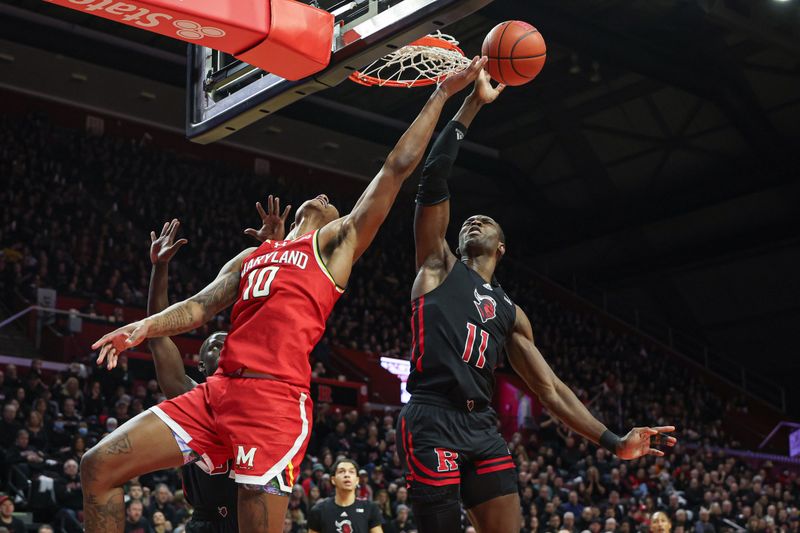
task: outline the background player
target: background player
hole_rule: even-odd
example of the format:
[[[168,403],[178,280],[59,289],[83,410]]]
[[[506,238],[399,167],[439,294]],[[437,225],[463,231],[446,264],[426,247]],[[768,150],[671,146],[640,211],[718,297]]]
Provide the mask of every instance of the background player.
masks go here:
[[[184,395],[168,400],[129,421],[87,453],[82,460],[86,530],[90,532],[122,531],[122,484],[129,478],[154,470],[183,465],[182,447],[189,446],[211,467],[233,458],[236,481],[251,490],[238,491],[239,531],[281,531],[289,493],[308,442],[311,414],[309,352],[322,336],[326,320],[348,280],[354,262],[363,254],[385,219],[401,187],[419,163],[447,98],[472,83],[487,61],[476,56],[468,68],[447,78],[434,92],[349,214],[341,218],[324,194],[305,202],[297,211],[293,229],[285,241],[266,241],[256,249],[246,249],[226,264],[215,280],[198,294],[159,313],[105,335],[92,346],[101,349],[97,362],[112,368],[119,353],[149,338],[173,335],[193,330],[235,302],[231,317],[232,324],[216,374]]]
[[[356,500],[356,490],[358,486],[358,475],[359,467],[354,460],[347,458],[339,458],[332,467],[334,474],[331,480],[335,488],[334,496],[320,501],[310,510],[308,518],[309,533],[339,533],[345,531],[353,533],[383,533],[382,524],[382,514],[377,504],[371,501],[363,500]]]
[[[186,532],[238,532],[237,515],[237,486],[230,474],[231,462],[227,461],[210,472],[203,462],[185,464],[182,469],[182,477],[185,496],[194,509],[191,519],[186,526]],[[165,309],[168,305],[167,283],[169,262],[181,246],[186,243],[186,239],[174,240],[180,225],[177,220],[165,223],[159,236],[151,232],[150,256],[152,267],[147,306],[148,315],[153,315]],[[159,386],[167,398],[173,398],[194,388],[198,384],[186,374],[179,350],[170,337],[150,338],[149,345],[154,361]],[[199,352],[201,370],[207,378],[216,371],[220,352],[226,333],[217,331],[206,339]],[[186,453],[193,454],[192,449],[187,449]]]
[[[550,412],[583,436],[626,459],[663,452],[651,448],[651,437],[675,429],[670,427],[632,429],[623,439],[613,434],[587,410],[571,390],[555,376],[534,343],[531,325],[525,313],[506,295],[494,277],[495,269],[506,250],[502,229],[492,218],[481,215],[469,217],[461,227],[456,258],[445,241],[450,212],[447,179],[465,132],[482,106],[495,100],[504,87],[493,88],[486,72],[482,72],[458,113],[438,137],[427,160],[420,183],[415,216],[416,276],[412,290],[413,365],[407,386],[413,397],[400,414],[398,425],[402,443],[399,450],[407,466],[412,506],[421,533],[440,533],[460,531],[460,496],[477,531],[517,533],[520,528],[520,506],[514,464],[502,436],[497,432],[497,417],[490,404],[494,386],[494,370],[505,348],[512,366]],[[674,446],[675,439],[669,436],[664,442]]]

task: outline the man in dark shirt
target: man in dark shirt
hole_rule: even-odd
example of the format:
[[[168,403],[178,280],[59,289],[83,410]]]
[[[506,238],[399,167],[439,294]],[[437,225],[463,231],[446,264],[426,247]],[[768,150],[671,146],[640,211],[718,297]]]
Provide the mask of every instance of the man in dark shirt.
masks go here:
[[[10,533],[25,533],[26,531],[25,527],[21,520],[12,516],[14,511],[14,502],[7,496],[0,496],[0,526],[7,528]]]
[[[148,522],[143,516],[143,506],[141,502],[137,500],[133,500],[128,505],[126,512],[125,533],[153,533],[153,529]]]
[[[325,499],[316,504],[310,511],[308,519],[308,526],[310,533],[383,533],[381,512],[377,505],[370,501],[356,500],[356,494],[358,465],[351,459],[341,458],[333,466],[334,475],[332,481],[335,488],[335,497]]]
[[[63,470],[63,476],[55,482],[55,492],[57,504],[60,508],[57,517],[61,529],[71,533],[75,532],[79,533],[83,530],[77,513],[83,509],[83,495],[78,471],[79,469],[78,464],[74,459],[69,459],[64,463]]]
[[[2,418],[0,421],[0,447],[7,448],[13,444],[18,431],[22,427],[16,419],[17,415],[17,407],[12,403],[8,403],[3,406]]]

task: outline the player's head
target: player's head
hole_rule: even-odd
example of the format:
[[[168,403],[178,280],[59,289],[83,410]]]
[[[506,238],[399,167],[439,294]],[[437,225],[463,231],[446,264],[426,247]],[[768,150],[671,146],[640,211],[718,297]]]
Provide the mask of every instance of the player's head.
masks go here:
[[[198,369],[207,377],[213,375],[216,371],[218,367],[220,353],[227,335],[226,332],[219,331],[211,334],[203,343],[200,348]]]
[[[340,216],[338,211],[325,194],[321,194],[313,198],[304,202],[297,210],[295,214],[295,220],[292,225],[292,229],[296,226],[305,223],[309,224],[313,228],[321,228],[331,221],[336,220]]]
[[[663,512],[659,511],[654,513],[651,517],[651,526],[650,530],[654,533],[670,533],[672,525],[670,520],[668,516]]]
[[[496,255],[498,262],[505,253],[505,235],[500,225],[491,217],[484,215],[473,215],[466,219],[459,231],[457,252],[463,257],[469,258],[484,255]]]
[[[332,482],[337,491],[343,491],[347,492],[356,490],[358,482],[358,472],[359,468],[357,463],[353,460],[348,458],[339,458],[334,464],[332,468],[333,471]]]

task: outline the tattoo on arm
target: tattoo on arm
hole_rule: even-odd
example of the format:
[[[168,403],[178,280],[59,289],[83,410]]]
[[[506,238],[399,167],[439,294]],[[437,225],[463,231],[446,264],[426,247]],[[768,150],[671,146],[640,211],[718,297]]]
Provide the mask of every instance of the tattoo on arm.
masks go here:
[[[240,277],[238,271],[227,273],[220,279],[190,299],[202,307],[205,320],[212,318],[216,313],[230,305],[235,299],[237,294]]]
[[[85,531],[89,533],[110,532],[120,532],[124,530],[124,523],[125,507],[123,501],[123,494],[122,489],[115,489],[112,494],[105,503],[100,503],[99,498],[94,495],[89,495],[84,507],[85,521]]]

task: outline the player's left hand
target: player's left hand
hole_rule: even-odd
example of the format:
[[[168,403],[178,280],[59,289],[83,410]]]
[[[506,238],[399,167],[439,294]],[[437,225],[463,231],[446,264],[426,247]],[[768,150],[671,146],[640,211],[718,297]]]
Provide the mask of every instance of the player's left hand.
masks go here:
[[[285,236],[285,224],[292,206],[288,204],[281,215],[280,213],[280,200],[278,196],[269,195],[267,202],[268,210],[266,213],[260,202],[256,202],[256,208],[262,220],[262,227],[258,230],[251,228],[245,229],[244,233],[256,239],[262,243],[267,240],[283,240]]]
[[[154,265],[158,263],[164,264],[168,263],[181,246],[189,242],[184,238],[174,241],[177,232],[180,226],[180,222],[175,218],[170,222],[166,222],[162,228],[160,236],[156,237],[155,231],[151,231],[151,240],[150,255],[151,261]]]
[[[623,438],[616,453],[619,458],[627,460],[635,459],[647,455],[664,456],[664,452],[656,448],[656,446],[665,445],[672,448],[678,441],[673,437],[664,434],[676,431],[674,426],[661,426],[652,428],[646,427],[634,428]]]
[[[488,58],[484,56],[475,56],[468,67],[459,71],[451,73],[441,82],[437,90],[442,92],[447,98],[462,90],[477,79],[487,62]]]
[[[492,86],[492,81],[487,71],[484,69],[479,72],[477,79],[475,81],[473,91],[469,96],[481,104],[489,104],[495,101],[506,87],[504,84],[499,84],[495,87]]]
[[[147,338],[147,334],[149,327],[147,319],[129,324],[107,334],[102,337],[91,346],[93,350],[100,348],[100,352],[96,364],[100,367],[106,360],[106,368],[110,370],[116,367],[119,354],[125,350],[136,346],[142,342]]]

